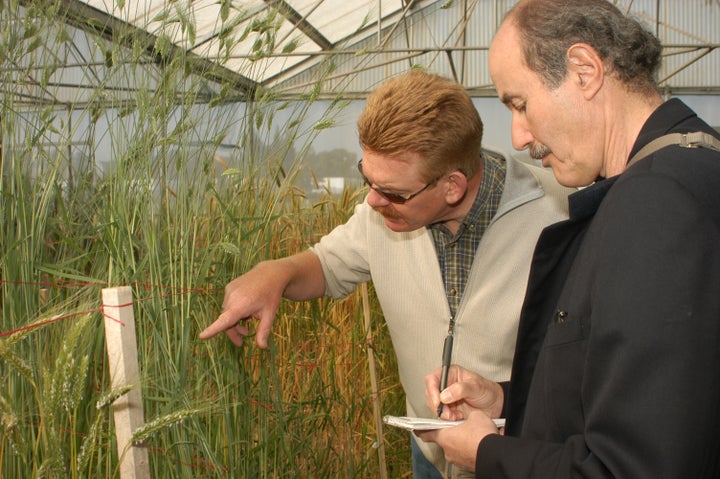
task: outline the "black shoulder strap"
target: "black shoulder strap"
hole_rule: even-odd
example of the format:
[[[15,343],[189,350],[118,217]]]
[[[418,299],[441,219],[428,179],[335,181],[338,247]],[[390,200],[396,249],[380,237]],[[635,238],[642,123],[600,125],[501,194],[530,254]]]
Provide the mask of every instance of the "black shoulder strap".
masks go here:
[[[720,152],[720,140],[705,132],[693,132],[689,133],[672,133],[657,138],[646,145],[631,158],[627,165],[627,167],[653,153],[661,149],[671,145],[677,145],[688,148],[697,148],[702,147],[712,149]]]

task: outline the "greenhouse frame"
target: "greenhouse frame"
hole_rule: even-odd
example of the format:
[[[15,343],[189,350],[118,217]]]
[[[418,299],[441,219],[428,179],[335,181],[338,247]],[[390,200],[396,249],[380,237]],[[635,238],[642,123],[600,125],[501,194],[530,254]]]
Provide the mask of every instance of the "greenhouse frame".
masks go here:
[[[419,67],[458,81],[469,92],[484,121],[484,142],[528,162],[526,153],[512,151],[509,110],[498,100],[487,66],[489,45],[512,0],[2,0],[0,44],[2,96],[0,150],[0,242],[0,376],[0,477],[123,477],[122,463],[139,447],[145,452],[145,473],[156,478],[412,477],[408,432],[382,425],[382,414],[404,415],[405,401],[387,328],[371,282],[346,298],[280,303],[269,349],[259,349],[251,336],[238,348],[222,337],[202,342],[197,335],[221,313],[225,284],[261,261],[307,250],[325,233],[346,221],[368,192],[356,167],[361,156],[355,123],[368,94],[386,79]],[[663,42],[663,62],[658,81],[663,98],[679,97],[715,128],[720,128],[720,0],[612,0],[621,9],[644,21]],[[105,330],[122,322],[104,313],[103,290],[131,287],[140,377],[133,383],[113,384]],[[134,391],[141,394],[145,419],[128,444],[117,444],[117,401]]]

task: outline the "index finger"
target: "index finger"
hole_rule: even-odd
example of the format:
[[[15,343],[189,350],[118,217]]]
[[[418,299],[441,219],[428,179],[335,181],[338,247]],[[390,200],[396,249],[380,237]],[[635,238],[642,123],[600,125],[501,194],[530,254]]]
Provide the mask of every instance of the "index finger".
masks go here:
[[[238,318],[229,311],[223,311],[214,322],[199,334],[199,338],[204,340],[210,338],[235,326],[242,318]]]
[[[432,410],[436,410],[440,403],[440,384],[441,368],[439,368],[425,376],[425,382],[426,388],[425,393],[427,401],[427,406]]]
[[[425,383],[428,388],[432,387],[436,389],[439,388],[442,368],[438,368],[433,371],[429,373],[425,376]]]

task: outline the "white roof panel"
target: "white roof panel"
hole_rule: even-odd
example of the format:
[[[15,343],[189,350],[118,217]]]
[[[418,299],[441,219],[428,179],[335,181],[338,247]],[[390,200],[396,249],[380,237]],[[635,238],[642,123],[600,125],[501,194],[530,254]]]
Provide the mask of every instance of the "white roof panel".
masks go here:
[[[331,48],[362,30],[372,33],[370,29],[377,25],[380,7],[380,19],[402,12],[403,0],[360,0],[253,0],[231,1],[223,11],[223,4],[217,0],[191,0],[170,2],[166,0],[81,0],[86,4],[105,14],[159,38],[164,37],[174,46],[212,61],[257,83],[262,83],[309,58],[314,53]]]
[[[13,64],[2,65],[10,78],[5,88],[25,104],[50,103],[79,106],[100,99],[110,106],[138,101],[133,92],[140,87],[152,91],[162,80],[166,57],[188,52],[187,72],[200,76],[201,101],[210,101],[221,91],[234,99],[254,92],[257,87],[272,88],[277,96],[301,97],[322,84],[322,95],[363,96],[383,79],[418,64],[444,75],[455,77],[475,95],[494,95],[487,69],[487,47],[503,13],[517,0],[474,0],[466,2],[447,0],[64,0],[65,14],[57,17],[57,24],[44,24],[42,19],[23,19],[27,7],[17,6],[20,16],[0,15],[3,29],[23,39],[29,21],[49,29],[40,48],[33,47],[34,37],[25,40],[31,48]],[[617,3],[648,21],[664,43],[664,65],[660,75],[660,85],[667,94],[681,92],[697,94],[718,94],[718,21],[720,1],[622,0]]]

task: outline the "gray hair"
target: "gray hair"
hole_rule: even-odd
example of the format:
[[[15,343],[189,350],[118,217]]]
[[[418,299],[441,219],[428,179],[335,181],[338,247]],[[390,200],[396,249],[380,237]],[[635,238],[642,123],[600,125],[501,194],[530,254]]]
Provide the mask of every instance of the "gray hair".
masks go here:
[[[659,40],[638,21],[625,15],[607,0],[524,0],[517,4],[506,17],[516,25],[520,34],[525,60],[529,68],[539,74],[544,84],[552,89],[557,88],[567,75],[566,51],[574,43],[587,43],[596,50],[611,74],[633,91],[644,92],[657,92],[657,73],[660,67],[662,47]]]

